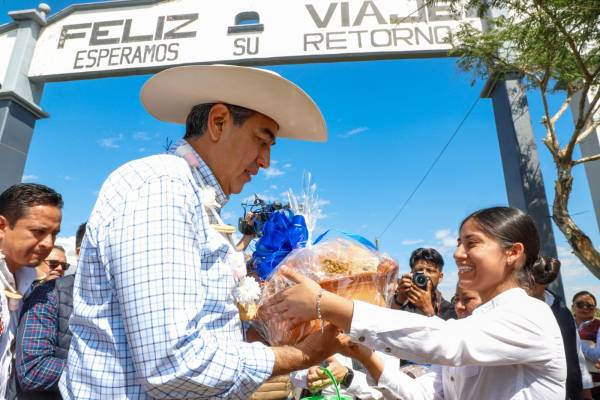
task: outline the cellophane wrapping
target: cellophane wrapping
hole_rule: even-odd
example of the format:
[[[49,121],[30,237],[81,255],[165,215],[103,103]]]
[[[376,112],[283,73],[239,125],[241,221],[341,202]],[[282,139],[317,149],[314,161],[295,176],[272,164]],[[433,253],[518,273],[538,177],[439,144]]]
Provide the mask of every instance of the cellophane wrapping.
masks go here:
[[[389,306],[395,288],[395,284],[398,272],[398,264],[389,257],[371,249],[349,238],[330,238],[322,241],[315,245],[294,250],[281,262],[280,266],[285,265],[319,283],[323,289],[349,299],[358,300],[381,306]],[[262,317],[260,310],[257,317],[254,321],[254,325],[270,344],[274,346],[279,345],[296,344],[308,335],[320,329],[320,321],[316,320],[294,326],[288,321],[276,321]],[[265,282],[259,306],[266,299],[294,284],[277,272],[276,272]]]

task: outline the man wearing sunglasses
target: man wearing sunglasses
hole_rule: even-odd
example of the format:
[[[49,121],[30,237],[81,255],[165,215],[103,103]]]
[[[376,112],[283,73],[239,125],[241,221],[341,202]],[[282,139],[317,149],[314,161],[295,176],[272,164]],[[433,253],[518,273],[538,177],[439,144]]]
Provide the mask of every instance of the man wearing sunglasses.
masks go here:
[[[65,249],[61,246],[55,245],[47,258],[40,263],[36,268],[36,279],[33,284],[33,288],[52,280],[63,277],[65,273],[71,265],[67,261]]]

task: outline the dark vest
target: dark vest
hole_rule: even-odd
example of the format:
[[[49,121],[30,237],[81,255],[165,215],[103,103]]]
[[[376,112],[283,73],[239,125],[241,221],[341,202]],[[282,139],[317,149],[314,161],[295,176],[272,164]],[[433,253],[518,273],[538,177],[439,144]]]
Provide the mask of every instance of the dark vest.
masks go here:
[[[57,344],[54,348],[55,357],[59,358],[66,359],[72,336],[69,329],[69,318],[72,312],[73,306],[73,291],[74,275],[70,275],[65,277],[48,282],[46,285],[52,285],[57,299],[58,323]],[[23,392],[18,384],[14,370],[14,359],[13,361],[13,369],[7,392],[7,399],[28,400],[62,400],[57,384],[48,391]]]
[[[560,298],[552,293],[554,300],[551,309],[559,325],[562,335],[565,352],[567,368],[566,395],[566,400],[579,400],[583,399],[582,376],[579,362],[576,339],[578,334],[573,316],[570,311],[561,300]]]
[[[70,275],[56,281],[55,290],[57,296],[59,317],[58,336],[57,346],[55,346],[55,354],[60,357],[66,359],[70,344],[72,335],[69,329],[69,319],[72,313],[73,307],[73,293],[74,275]]]

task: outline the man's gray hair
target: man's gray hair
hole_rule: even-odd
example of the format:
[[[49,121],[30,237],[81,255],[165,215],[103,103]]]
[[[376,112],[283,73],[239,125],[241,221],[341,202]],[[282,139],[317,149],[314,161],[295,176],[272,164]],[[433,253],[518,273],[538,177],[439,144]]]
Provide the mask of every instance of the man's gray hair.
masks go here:
[[[196,105],[192,108],[186,119],[186,131],[183,139],[200,137],[205,132],[208,126],[208,119],[210,111],[214,105],[220,103],[206,103]],[[236,126],[240,126],[244,124],[246,120],[256,113],[255,111],[239,106],[223,103],[227,108],[232,116],[233,122]]]

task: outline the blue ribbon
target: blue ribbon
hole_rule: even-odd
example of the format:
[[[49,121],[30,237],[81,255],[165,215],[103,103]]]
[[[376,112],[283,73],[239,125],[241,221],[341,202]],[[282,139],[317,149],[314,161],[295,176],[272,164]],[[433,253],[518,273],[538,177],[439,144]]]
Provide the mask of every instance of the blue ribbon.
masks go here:
[[[272,213],[268,220],[262,227],[263,236],[257,241],[253,257],[259,277],[264,280],[268,279],[283,259],[294,249],[306,246],[308,235],[305,219],[302,215],[294,215],[290,210],[286,209]]]
[[[364,237],[360,235],[343,231],[337,231],[340,233],[360,243],[366,247],[374,251],[378,251],[377,247],[370,241]],[[313,244],[316,244],[320,242],[331,230],[327,230],[322,234],[315,240],[314,240]]]

